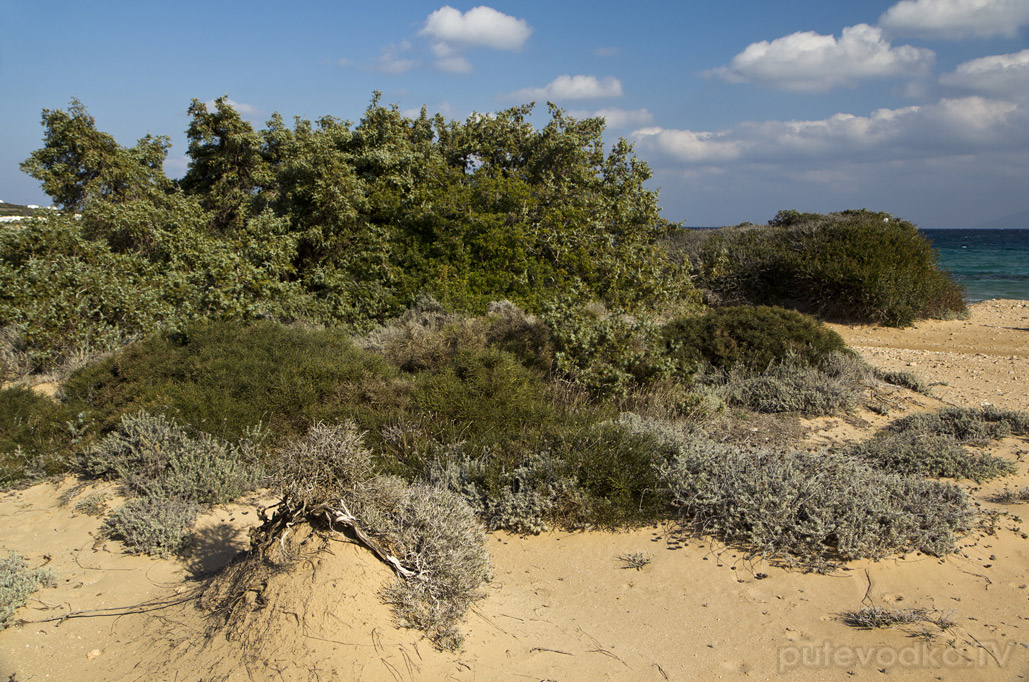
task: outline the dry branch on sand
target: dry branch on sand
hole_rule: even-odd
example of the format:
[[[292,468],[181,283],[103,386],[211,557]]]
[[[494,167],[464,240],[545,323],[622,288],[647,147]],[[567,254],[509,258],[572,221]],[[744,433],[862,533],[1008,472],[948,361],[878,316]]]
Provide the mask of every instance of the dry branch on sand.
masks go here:
[[[374,475],[370,457],[353,422],[334,425],[315,424],[305,438],[286,451],[274,478],[282,497],[271,515],[262,510],[262,524],[251,530],[251,551],[217,578],[211,595],[205,598],[205,604],[231,627],[245,620],[249,594],[258,589],[269,573],[294,566],[307,539],[316,532],[343,533],[366,547],[395,571],[398,580],[384,590],[382,597],[392,605],[402,624],[423,630],[438,647],[453,649],[463,640],[456,626],[470,605],[479,596],[477,590],[490,573],[483,528],[466,502],[454,493],[429,485],[408,485],[396,478]]]

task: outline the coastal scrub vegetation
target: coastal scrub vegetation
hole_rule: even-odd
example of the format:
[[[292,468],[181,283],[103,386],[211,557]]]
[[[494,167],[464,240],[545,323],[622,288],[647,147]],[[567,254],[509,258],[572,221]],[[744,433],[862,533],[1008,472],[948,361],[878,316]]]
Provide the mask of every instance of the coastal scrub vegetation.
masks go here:
[[[694,281],[710,298],[720,302],[775,305],[796,308],[823,316],[902,327],[922,318],[956,316],[966,313],[962,288],[939,269],[935,251],[913,224],[885,213],[866,210],[851,210],[823,215],[786,210],[780,212],[765,226],[747,224],[715,230],[681,231],[670,236],[667,248],[694,267]]]
[[[0,558],[0,631],[13,623],[13,616],[17,609],[24,605],[31,594],[44,587],[56,587],[56,577],[50,569],[41,568],[37,569],[29,569],[27,559],[11,550],[6,557]]]
[[[1008,470],[982,456],[973,468],[955,467],[957,447],[1010,433],[1025,436],[1029,418],[1016,413],[949,413],[897,423],[887,433],[915,440],[895,443],[883,434],[849,451],[803,452],[778,441],[757,446],[718,424],[851,412],[890,377],[867,366],[821,321],[797,310],[905,325],[917,317],[961,312],[961,293],[937,267],[931,249],[909,223],[862,210],[822,216],[783,211],[767,226],[694,234],[660,218],[648,168],[623,140],[605,149],[601,119],[576,120],[551,105],[547,124],[532,126],[530,105],[450,123],[439,116],[406,117],[375,97],[357,124],[329,117],[286,124],[278,114],[257,130],[223,99],[189,106],[189,168],[177,182],[163,174],[168,138],[148,136],[127,148],[99,130],[82,104],[43,112],[44,146],[22,164],[62,209],[0,231],[0,381],[47,373],[62,384],[53,400],[16,385],[0,391],[0,485],[67,470],[118,480],[128,501],[108,514],[101,531],[133,552],[163,555],[185,552],[199,511],[264,486],[280,498],[254,535],[251,552],[224,572],[206,602],[229,623],[243,615],[245,593],[276,569],[294,564],[303,533],[346,530],[393,567],[399,579],[382,593],[404,623],[422,629],[441,648],[460,644],[459,621],[490,575],[484,530],[536,533],[553,528],[607,528],[675,518],[683,533],[709,532],[780,561],[820,570],[847,560],[914,550],[946,555],[973,522],[973,506],[962,489],[931,477],[996,475]]]

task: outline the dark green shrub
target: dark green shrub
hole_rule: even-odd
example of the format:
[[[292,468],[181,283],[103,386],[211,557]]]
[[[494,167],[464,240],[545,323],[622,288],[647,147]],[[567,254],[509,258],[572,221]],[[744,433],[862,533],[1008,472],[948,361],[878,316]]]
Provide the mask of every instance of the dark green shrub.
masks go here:
[[[667,352],[683,365],[706,363],[719,368],[741,367],[760,372],[790,355],[796,365],[817,365],[831,353],[846,352],[846,344],[839,335],[814,318],[794,311],[765,306],[733,306],[713,309],[699,316],[676,319],[666,325],[661,332]]]
[[[29,388],[17,387],[0,390],[0,488],[27,477],[61,473],[67,469],[72,449],[86,430],[85,416],[68,406],[36,393]]]
[[[704,239],[698,250],[697,285],[715,292],[723,299],[801,308],[822,315],[850,318],[896,326],[910,325],[915,319],[960,314],[966,310],[961,287],[938,268],[936,252],[912,224],[882,213],[861,210],[822,215],[782,212],[769,227],[728,228],[703,234]]]
[[[345,332],[285,326],[269,322],[249,324],[225,321],[193,323],[179,332],[159,333],[71,376],[65,388],[68,401],[90,407],[105,430],[112,430],[124,414],[143,409],[154,412],[165,411],[173,420],[230,441],[237,441],[252,428],[262,424],[275,444],[304,433],[313,422],[336,419],[363,401],[356,386],[375,377],[388,377],[396,373],[384,360],[354,347]]]
[[[56,578],[50,569],[42,569],[29,570],[26,558],[12,551],[4,558],[0,558],[0,631],[12,624],[12,617],[17,609],[25,605],[29,596],[36,591],[44,587],[56,587]]]

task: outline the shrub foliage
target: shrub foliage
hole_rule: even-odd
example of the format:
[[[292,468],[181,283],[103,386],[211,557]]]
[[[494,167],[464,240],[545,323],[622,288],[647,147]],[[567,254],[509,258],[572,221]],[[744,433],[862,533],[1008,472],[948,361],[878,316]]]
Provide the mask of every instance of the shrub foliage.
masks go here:
[[[161,169],[169,147],[169,138],[148,136],[128,149],[100,130],[81,102],[73,101],[67,110],[43,110],[44,145],[21,165],[66,212],[0,234],[0,327],[16,328],[35,367],[46,370],[83,346],[104,350],[160,328],[175,328],[196,317],[296,320],[365,326],[394,317],[425,293],[454,309],[481,312],[489,301],[508,299],[534,312],[559,299],[598,300],[618,309],[641,309],[695,298],[684,272],[656,243],[672,226],[658,216],[657,193],[643,187],[651,172],[623,140],[604,151],[602,118],[576,119],[551,106],[549,123],[538,129],[528,121],[532,105],[448,122],[442,116],[407,118],[376,95],[357,125],[329,116],[288,127],[277,113],[258,131],[222,97],[213,106],[194,100],[189,109],[189,168],[180,182],[168,179]]]
[[[883,213],[859,210],[821,215],[782,211],[765,227],[746,225],[703,233],[699,239],[680,239],[688,257],[695,263],[698,286],[712,292],[720,300],[798,307],[819,314],[875,322],[893,326],[906,326],[921,318],[965,313],[962,289],[938,268],[936,252],[912,224]]]
[[[12,624],[14,613],[27,602],[29,595],[44,587],[56,587],[56,578],[50,569],[29,569],[27,559],[11,550],[6,557],[0,559],[0,631]]]
[[[675,319],[663,328],[662,335],[667,351],[684,365],[706,363],[717,368],[732,368],[740,366],[748,370],[760,372],[788,357],[796,364],[818,366],[830,353],[846,352],[846,344],[839,335],[814,318],[791,310],[766,306],[731,306],[712,309],[701,315]]]

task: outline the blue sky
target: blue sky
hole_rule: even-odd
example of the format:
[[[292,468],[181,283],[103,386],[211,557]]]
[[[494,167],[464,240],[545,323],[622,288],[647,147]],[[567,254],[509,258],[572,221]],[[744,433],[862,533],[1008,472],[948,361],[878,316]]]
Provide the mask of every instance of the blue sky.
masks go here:
[[[719,2],[497,1],[486,4],[307,0],[292,7],[280,2],[199,2],[0,0],[0,200],[19,203],[49,203],[37,184],[17,167],[42,142],[41,109],[66,107],[72,96],[84,102],[100,127],[128,146],[148,133],[171,135],[174,144],[165,169],[175,178],[185,172],[186,111],[192,98],[208,101],[225,94],[259,128],[273,111],[292,116],[358,119],[376,89],[404,111],[427,108],[457,119],[534,100],[545,114],[547,99],[578,115],[605,115],[610,141],[625,136],[653,169],[665,218],[696,226],[765,221],[783,207],[815,212],[867,207],[909,218],[924,227],[972,226],[1029,208],[1029,0],[792,1],[726,0]]]

